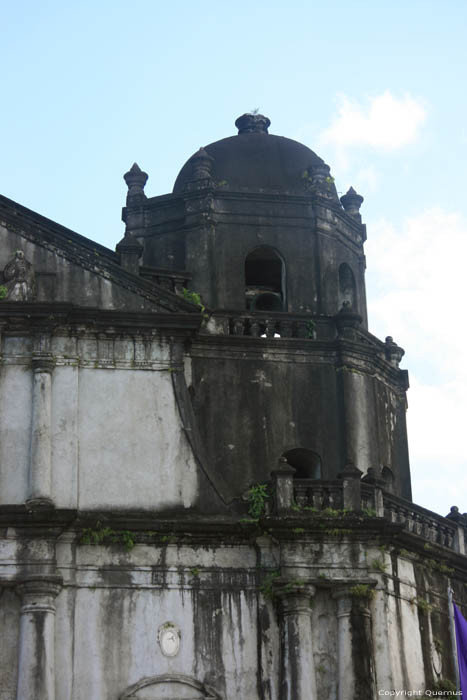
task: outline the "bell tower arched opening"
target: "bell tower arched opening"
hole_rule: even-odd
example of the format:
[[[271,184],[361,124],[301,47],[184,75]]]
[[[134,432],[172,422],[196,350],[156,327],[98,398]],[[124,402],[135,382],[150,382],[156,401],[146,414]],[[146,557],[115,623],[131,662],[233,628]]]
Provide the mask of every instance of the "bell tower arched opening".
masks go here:
[[[268,246],[260,246],[251,251],[247,256],[245,262],[245,295],[246,309],[254,311],[286,311],[285,297],[286,283],[286,274],[284,260],[274,249]]]
[[[293,467],[296,471],[294,478],[301,479],[322,479],[322,468],[321,459],[318,454],[308,449],[300,448],[295,448],[284,453],[283,456],[287,461],[288,464]]]

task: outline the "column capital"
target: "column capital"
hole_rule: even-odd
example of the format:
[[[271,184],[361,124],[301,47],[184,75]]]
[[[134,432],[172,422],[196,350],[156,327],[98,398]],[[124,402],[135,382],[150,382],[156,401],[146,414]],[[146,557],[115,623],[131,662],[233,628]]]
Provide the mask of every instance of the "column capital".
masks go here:
[[[317,588],[305,579],[290,579],[283,577],[279,577],[274,581],[273,588],[275,597],[281,601],[283,615],[288,614],[304,613],[311,614],[310,600],[314,595]]]
[[[338,611],[338,617],[347,616],[351,614],[352,610],[358,610],[364,616],[369,616],[370,612],[369,607],[369,602],[372,598],[374,594],[374,587],[377,581],[371,580],[363,581],[352,581],[336,586],[332,591],[331,595],[337,601]]]
[[[55,366],[55,360],[51,354],[47,353],[34,352],[32,356],[31,364],[32,368],[35,373],[47,373],[51,374]]]
[[[23,596],[27,596],[40,597],[45,596],[55,598],[61,590],[63,583],[63,579],[60,575],[43,574],[45,575],[37,574],[22,578],[17,580],[16,585],[16,589],[19,594]]]

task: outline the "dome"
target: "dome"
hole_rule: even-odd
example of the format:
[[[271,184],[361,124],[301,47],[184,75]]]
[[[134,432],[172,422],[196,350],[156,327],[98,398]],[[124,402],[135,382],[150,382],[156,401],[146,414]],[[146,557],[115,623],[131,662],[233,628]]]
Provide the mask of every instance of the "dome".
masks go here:
[[[206,146],[188,160],[180,171],[174,186],[174,193],[180,193],[187,183],[197,178],[194,172],[194,158],[204,157],[208,164],[212,180],[227,189],[234,191],[264,191],[303,194],[305,190],[305,182],[316,169],[326,176],[330,170],[322,159],[306,146],[294,140],[268,133],[269,119],[260,114],[244,114],[235,122],[239,130],[238,135],[222,139]]]

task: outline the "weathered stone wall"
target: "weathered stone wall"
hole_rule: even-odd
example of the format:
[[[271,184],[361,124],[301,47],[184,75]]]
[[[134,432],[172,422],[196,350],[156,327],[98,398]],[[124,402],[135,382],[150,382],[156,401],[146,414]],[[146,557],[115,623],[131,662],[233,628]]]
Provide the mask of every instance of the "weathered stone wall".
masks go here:
[[[40,429],[40,442],[48,454],[43,459],[48,462],[50,498],[57,508],[168,508],[176,506],[190,507],[196,502],[199,485],[196,463],[182,425],[172,385],[172,373],[182,369],[173,365],[170,345],[156,333],[145,337],[83,330],[78,336],[70,330],[57,330],[52,334],[41,334],[42,342],[47,344],[46,356],[50,365],[47,369],[48,384],[41,388],[47,405],[37,404],[37,413],[48,414],[46,422]],[[37,358],[33,336],[8,331],[3,337],[3,361],[0,377],[0,392],[4,398],[0,407],[0,498],[2,504],[20,504],[34,496],[31,492],[36,460],[32,426],[35,407],[34,383],[42,369],[32,367]]]
[[[411,551],[383,544],[384,538],[352,535],[332,529],[312,539],[291,529],[278,545],[277,534],[241,543],[238,535],[224,544],[215,535],[210,543],[189,544],[186,533],[133,533],[140,542],[130,550],[111,542],[101,545],[80,544],[71,530],[53,535],[55,544],[28,538],[23,528],[10,528],[1,541],[0,575],[1,579],[0,615],[5,629],[0,646],[0,666],[3,670],[1,700],[16,700],[18,660],[32,688],[17,697],[44,700],[50,696],[33,694],[40,663],[49,661],[57,700],[120,699],[130,687],[150,677],[189,678],[215,690],[222,699],[241,697],[250,700],[301,700],[325,697],[329,700],[371,700],[378,690],[432,689],[439,678],[454,677],[447,610],[448,573],[419,547]],[[169,627],[179,638],[179,647],[172,657],[164,654],[159,635]],[[155,699],[167,696],[157,682],[140,696]],[[454,576],[458,603],[466,603],[459,569]],[[311,684],[309,694],[292,690],[301,678]],[[36,659],[37,648],[49,658]],[[55,579],[48,574],[53,564]]]

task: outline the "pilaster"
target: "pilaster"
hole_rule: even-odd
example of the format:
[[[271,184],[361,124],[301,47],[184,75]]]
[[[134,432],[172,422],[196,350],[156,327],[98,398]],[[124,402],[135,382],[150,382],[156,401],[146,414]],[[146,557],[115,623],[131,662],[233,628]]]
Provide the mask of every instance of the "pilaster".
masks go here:
[[[275,587],[275,592],[280,601],[281,659],[280,682],[280,700],[317,700],[317,696],[313,653],[311,619],[311,599],[315,592],[315,588],[304,581],[295,580],[291,582],[281,579],[277,579]]]
[[[52,374],[55,362],[49,353],[35,353],[32,360],[33,380],[32,405],[32,418],[30,452],[29,489],[27,504],[31,507],[53,507],[51,492],[51,414],[52,392]]]
[[[16,589],[22,600],[20,623],[17,700],[55,700],[55,661],[54,657],[55,617],[55,599],[61,589],[62,579],[57,576],[34,576],[23,580]]]
[[[338,689],[337,700],[353,700],[357,697],[361,700],[372,700],[374,691],[374,674],[372,660],[371,620],[369,606],[369,601],[372,594],[372,588],[367,584],[350,583],[334,590],[332,594],[337,602],[338,637],[337,641],[338,657]]]

